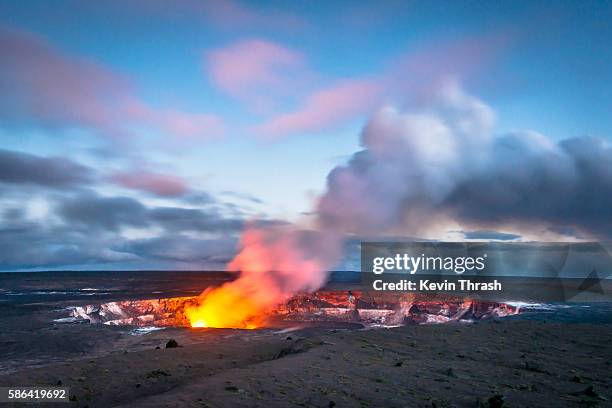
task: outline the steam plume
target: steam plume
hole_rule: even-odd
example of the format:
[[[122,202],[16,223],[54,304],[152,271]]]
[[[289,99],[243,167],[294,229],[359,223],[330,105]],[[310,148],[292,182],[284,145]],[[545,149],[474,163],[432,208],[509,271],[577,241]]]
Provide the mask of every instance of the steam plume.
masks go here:
[[[228,265],[228,269],[241,271],[237,279],[218,288],[202,293],[198,306],[185,310],[193,326],[214,327],[253,328],[264,324],[266,311],[287,299],[298,291],[315,291],[326,282],[327,272],[340,258],[340,239],[332,234],[324,232],[300,230],[293,226],[269,226],[265,227],[251,226],[243,232],[241,243],[242,249]]]
[[[247,328],[251,320],[298,291],[314,291],[326,282],[327,271],[340,259],[340,245],[345,236],[381,235],[391,231],[417,235],[443,217],[459,224],[494,226],[500,223],[538,223],[550,228],[561,225],[595,236],[611,236],[612,211],[608,204],[612,198],[612,147],[601,139],[576,138],[556,143],[536,132],[526,131],[499,137],[493,137],[494,113],[487,105],[467,94],[454,82],[449,82],[431,95],[428,103],[406,112],[390,106],[384,107],[374,114],[364,128],[361,137],[362,150],[354,154],[347,164],[333,169],[328,176],[327,190],[320,199],[317,208],[317,231],[300,231],[296,227],[248,228],[243,235],[242,249],[228,267],[242,271],[239,278],[217,290],[203,294],[202,301],[194,316],[208,316],[205,324]],[[217,321],[218,316],[227,315],[229,309],[241,311],[227,322]]]
[[[327,191],[320,200],[318,211],[323,227],[358,234],[381,234],[393,229],[414,235],[421,233],[441,218],[449,219],[457,224],[483,228],[495,228],[501,225],[513,225],[518,228],[528,225],[550,230],[562,230],[593,239],[604,239],[612,236],[612,209],[608,204],[612,198],[612,147],[607,140],[589,137],[579,137],[556,142],[535,131],[524,131],[493,137],[494,116],[492,110],[451,82],[436,94],[429,105],[415,111],[405,112],[389,107],[379,110],[364,128],[361,138],[363,150],[355,153],[347,165],[338,167],[329,174]]]

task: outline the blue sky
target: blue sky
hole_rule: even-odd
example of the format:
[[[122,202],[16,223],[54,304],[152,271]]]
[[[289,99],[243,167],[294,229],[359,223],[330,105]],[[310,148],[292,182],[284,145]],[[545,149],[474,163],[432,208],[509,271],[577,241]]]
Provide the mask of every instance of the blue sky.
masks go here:
[[[26,225],[38,230],[22,236],[23,246],[0,245],[2,251],[46,253],[39,259],[16,255],[0,260],[0,269],[88,267],[134,268],[165,267],[197,268],[221,265],[230,257],[244,220],[262,219],[271,222],[312,222],[303,214],[315,212],[329,173],[362,148],[361,130],[379,108],[392,105],[404,110],[418,105],[446,78],[453,78],[466,93],[485,102],[495,113],[493,136],[534,129],[555,143],[588,135],[607,140],[612,134],[612,93],[609,89],[612,73],[612,6],[607,2],[522,1],[489,3],[466,1],[307,2],[185,1],[170,2],[133,0],[124,2],[51,1],[26,3],[0,0],[0,84],[5,90],[0,96],[0,146],[7,156],[1,183],[0,212],[4,210],[3,235]],[[192,230],[169,226],[155,217],[134,225],[102,224],[68,216],[66,201],[76,197],[125,198],[148,207],[203,211],[197,216],[236,220],[236,229]],[[86,169],[82,180],[72,182],[15,176],[36,159],[63,158]],[[222,249],[205,250],[206,256],[174,257],[148,251],[153,244],[172,240],[206,244],[214,238],[226,244]],[[101,234],[109,243],[99,246],[80,243],[78,235]],[[470,219],[471,226],[453,224],[453,228],[499,229]],[[48,239],[49,234],[68,234],[71,238]],[[504,233],[524,233],[504,226]]]

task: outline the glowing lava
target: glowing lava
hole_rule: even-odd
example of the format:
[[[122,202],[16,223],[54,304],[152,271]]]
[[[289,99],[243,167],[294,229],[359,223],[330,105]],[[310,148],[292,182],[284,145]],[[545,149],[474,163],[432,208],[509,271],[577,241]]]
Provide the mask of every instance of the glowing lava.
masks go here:
[[[272,310],[298,292],[312,292],[318,289],[325,283],[327,275],[325,271],[333,264],[338,257],[337,240],[315,232],[298,230],[293,227],[279,226],[262,228],[248,228],[243,234],[241,241],[242,249],[228,265],[228,270],[239,270],[240,274],[237,279],[220,287],[206,290],[198,297],[197,305],[185,307],[185,313],[192,327],[204,327],[253,329],[265,325],[267,318]]]
[[[262,309],[254,304],[251,299],[240,292],[235,286],[234,281],[217,288],[205,291],[200,295],[197,305],[186,307],[185,314],[189,320],[191,327],[198,328],[225,328],[254,329],[264,324],[265,318]]]

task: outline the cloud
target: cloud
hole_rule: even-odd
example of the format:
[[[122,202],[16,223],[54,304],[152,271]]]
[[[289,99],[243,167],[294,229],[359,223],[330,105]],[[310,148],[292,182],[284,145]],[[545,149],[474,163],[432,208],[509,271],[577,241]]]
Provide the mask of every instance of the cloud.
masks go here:
[[[94,178],[94,172],[89,168],[66,158],[54,157],[42,157],[30,154],[8,150],[0,149],[0,183],[34,185],[57,189],[65,189],[83,185],[92,182]]]
[[[22,152],[0,149],[0,182],[8,185],[33,185],[53,189],[67,190],[82,187],[93,187],[98,178],[96,171],[90,168],[65,157],[46,157]],[[180,197],[197,204],[211,203],[215,201],[211,195],[202,191],[192,191],[185,180],[178,176],[151,171],[143,168],[138,168],[128,171],[118,171],[106,176],[108,180],[127,189],[145,192],[161,197]]]
[[[115,247],[114,250],[135,255],[143,259],[147,259],[182,262],[183,263],[200,263],[204,262],[207,265],[215,265],[220,268],[223,268],[233,255],[237,244],[237,239],[234,237],[230,237],[210,239],[196,239],[183,235],[166,235],[166,236],[147,239],[131,240]]]
[[[216,86],[233,97],[248,102],[252,105],[272,105],[272,98],[278,98],[287,93],[296,91],[298,80],[305,72],[305,58],[299,53],[279,44],[261,39],[250,39],[234,43],[226,47],[210,51],[205,54],[205,67]]]
[[[154,109],[136,101],[127,109],[130,119],[153,127],[159,129],[167,135],[175,137],[175,139],[192,140],[202,140],[222,138],[225,134],[226,128],[224,121],[218,116],[213,114],[193,113],[180,111],[175,109]]]
[[[597,238],[608,238],[612,236],[612,209],[606,204],[612,200],[612,147],[608,141],[599,138],[585,137],[572,138],[555,143],[533,131],[508,135],[497,139],[492,148],[492,152],[485,163],[486,172],[480,172],[460,183],[443,204],[461,219],[486,225],[505,222],[544,223],[555,230],[570,230]],[[479,210],[470,207],[478,202]]]
[[[101,197],[90,193],[86,193],[64,200],[60,205],[58,212],[68,224],[79,224],[83,226],[90,227],[94,230],[101,228],[112,231],[118,231],[122,226],[143,227],[148,227],[147,212],[147,208],[137,200],[127,197]]]
[[[421,108],[404,111],[391,107],[382,108],[370,118],[362,133],[362,150],[356,153],[346,165],[336,167],[328,176],[327,190],[318,203],[319,222],[324,229],[360,235],[400,232],[419,236],[430,234],[438,224],[447,222],[487,230],[511,225],[516,230],[538,228],[547,231],[560,226],[579,233],[588,238],[610,238],[612,234],[612,210],[608,204],[612,198],[612,147],[608,141],[589,137],[574,138],[556,142],[536,132],[526,131],[495,137],[492,132],[494,121],[493,111],[479,100],[467,94],[454,82],[446,82]]]
[[[61,268],[76,269],[98,268],[101,264],[106,269],[119,267],[123,269],[150,269],[162,266],[177,269],[191,269],[195,268],[208,269],[222,269],[234,254],[237,242],[236,235],[219,235],[209,239],[199,239],[180,234],[167,233],[163,235],[146,239],[128,239],[114,232],[97,231],[93,235],[90,227],[76,224],[62,226],[30,222],[24,219],[12,220],[6,218],[0,226],[0,252],[2,256],[0,270],[45,269]]]
[[[199,209],[191,209],[176,207],[157,207],[149,210],[148,217],[151,222],[161,226],[169,231],[191,231],[214,232],[237,232],[241,230],[244,221],[239,219],[225,218],[221,216],[214,211],[206,211]]]
[[[318,213],[322,223],[327,228],[352,233],[369,233],[388,230],[400,225],[425,223],[431,219],[431,210],[452,191],[453,187],[480,154],[482,146],[488,145],[493,121],[493,112],[484,104],[463,92],[455,83],[450,82],[438,91],[434,104],[414,111],[404,112],[389,106],[382,108],[372,116],[362,131],[361,142],[363,149],[355,154],[347,164],[333,169],[328,176],[327,191],[318,202]]]
[[[204,191],[195,191],[191,190],[188,194],[183,197],[185,202],[191,204],[195,205],[199,205],[212,204],[216,202],[216,199],[210,194]]]
[[[134,171],[118,172],[113,174],[108,178],[112,181],[123,187],[130,189],[147,192],[162,197],[178,197],[186,195],[190,190],[186,182],[179,177],[173,175],[157,173],[144,170],[132,170]]]
[[[72,265],[85,265],[93,263],[112,263],[128,261],[134,257],[130,255],[113,251],[107,248],[117,244],[117,237],[101,234],[92,235],[90,231],[73,226],[69,227],[55,225],[49,220],[44,223],[37,223],[21,219],[5,218],[0,225],[0,252],[2,256],[0,264],[0,270],[7,270],[28,269],[40,267],[45,268]]]
[[[210,206],[204,209],[198,208],[168,207],[162,206],[150,207],[146,206],[136,199],[128,197],[105,197],[90,192],[87,192],[60,200],[56,210],[67,224],[76,224],[91,228],[92,230],[101,229],[111,231],[119,231],[124,227],[151,228],[158,227],[173,233],[191,231],[206,233],[217,233],[221,232],[236,233],[242,228],[243,220],[236,218],[227,218],[218,212],[214,206]]]
[[[236,218],[226,217],[216,211],[214,206],[203,209],[147,206],[135,199],[127,197],[104,197],[91,192],[81,191],[65,196],[55,196],[56,202],[44,220],[29,219],[27,212],[14,207],[4,208],[0,215],[0,270],[67,267],[85,268],[97,265],[139,269],[163,266],[170,268],[221,268],[234,254],[238,234],[242,228],[243,220]],[[141,231],[150,238],[134,238],[130,231]],[[275,221],[267,221],[262,224],[271,225]]]
[[[130,189],[149,192],[163,198],[178,198],[177,203],[188,203],[199,208],[146,205],[134,197],[104,196],[95,191],[101,178],[90,168],[63,157],[46,157],[0,149],[0,186],[4,199],[0,206],[0,270],[13,270],[39,268],[149,268],[153,267],[184,268],[220,268],[231,256],[244,222],[241,207],[220,203],[209,193],[190,189],[181,178],[140,169],[130,172],[119,172],[111,175],[110,179]],[[31,184],[37,189],[24,189]],[[132,239],[143,236],[150,237],[146,239]],[[265,220],[262,224],[274,223]]]
[[[511,43],[511,34],[505,31],[500,31],[477,37],[453,38],[449,40],[440,40],[421,48],[408,51],[394,60],[391,64],[378,75],[366,77],[340,78],[305,94],[294,95],[302,100],[295,109],[276,114],[254,127],[256,133],[266,138],[276,138],[307,133],[316,133],[332,128],[364,114],[369,114],[376,108],[389,101],[404,105],[423,103],[435,96],[435,92],[451,75],[469,79],[474,77],[494,61],[499,52]],[[296,90],[296,83],[303,79],[294,75],[297,79],[292,89]]]
[[[0,80],[4,95],[0,111],[0,115],[5,119],[24,120],[31,114],[42,123],[49,125],[67,125],[77,123],[87,126],[102,129],[111,133],[119,133],[112,118],[112,110],[117,110],[117,105],[130,98],[125,89],[128,85],[126,80],[87,60],[71,59],[52,47],[39,37],[24,31],[0,27],[0,53],[4,56],[0,61]]]
[[[153,108],[137,97],[129,80],[107,68],[86,59],[73,58],[60,51],[38,36],[28,32],[0,26],[0,53],[3,57],[0,61],[0,86],[3,91],[3,97],[0,101],[0,118],[10,124],[35,124],[55,128],[84,128],[92,130],[103,136],[119,138],[132,135],[135,127],[145,127],[170,136],[208,138],[223,136],[222,120],[211,114],[181,112],[177,110]]]
[[[341,121],[345,121],[358,114],[364,113],[375,106],[379,97],[380,85],[373,81],[342,81],[329,88],[320,90],[308,96],[302,106],[294,111],[279,115],[256,127],[256,133],[268,138],[274,138],[296,134],[317,132],[334,125]]]

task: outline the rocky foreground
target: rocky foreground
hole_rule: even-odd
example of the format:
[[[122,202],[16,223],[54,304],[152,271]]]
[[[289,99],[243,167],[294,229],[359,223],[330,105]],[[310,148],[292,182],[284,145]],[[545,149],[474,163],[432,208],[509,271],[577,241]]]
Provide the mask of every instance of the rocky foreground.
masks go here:
[[[507,407],[612,406],[612,325],[558,324],[523,321],[502,320],[471,324],[454,323],[445,325],[416,326],[371,330],[334,330],[314,328],[291,331],[170,328],[138,337],[130,344],[124,344],[108,354],[37,368],[25,368],[0,377],[0,386],[62,385],[70,387],[71,406],[106,407],[114,406],[131,407],[285,407],[289,406],[340,407]]]

